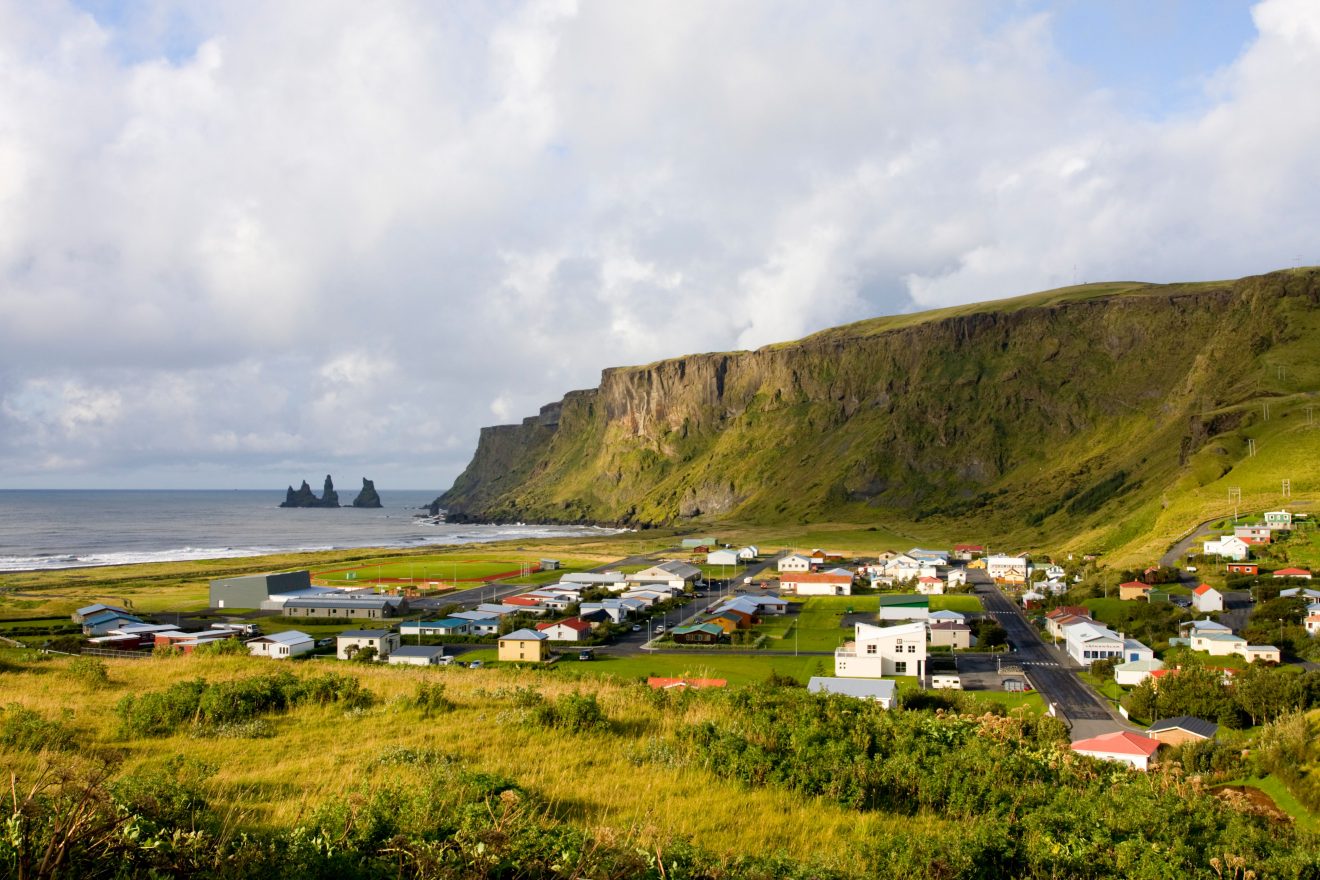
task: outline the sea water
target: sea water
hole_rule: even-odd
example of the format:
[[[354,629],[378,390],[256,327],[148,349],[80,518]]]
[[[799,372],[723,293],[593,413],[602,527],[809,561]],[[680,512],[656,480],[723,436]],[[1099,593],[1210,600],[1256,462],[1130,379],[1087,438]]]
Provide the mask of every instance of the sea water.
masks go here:
[[[43,569],[216,558],[361,547],[397,548],[595,534],[608,531],[579,526],[432,524],[416,516],[438,494],[433,491],[393,491],[381,489],[382,508],[281,509],[283,490],[0,490],[0,571]],[[355,489],[339,494],[350,503]]]

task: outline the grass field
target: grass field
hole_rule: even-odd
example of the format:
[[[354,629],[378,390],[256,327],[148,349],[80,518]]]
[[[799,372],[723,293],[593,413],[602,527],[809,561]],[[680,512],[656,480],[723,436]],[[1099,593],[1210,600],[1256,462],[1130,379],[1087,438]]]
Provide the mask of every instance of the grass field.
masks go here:
[[[1290,816],[1301,827],[1313,830],[1320,829],[1320,817],[1310,812],[1293,796],[1279,779],[1271,775],[1269,776],[1234,780],[1225,784],[1247,786],[1259,789],[1269,795],[1278,807]]]

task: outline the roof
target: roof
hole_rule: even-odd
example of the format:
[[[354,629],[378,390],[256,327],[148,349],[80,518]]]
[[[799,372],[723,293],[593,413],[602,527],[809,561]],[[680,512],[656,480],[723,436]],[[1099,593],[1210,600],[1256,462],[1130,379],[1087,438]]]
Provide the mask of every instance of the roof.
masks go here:
[[[1212,591],[1217,592],[1209,584],[1202,583],[1192,591],[1196,596],[1202,596]]]
[[[1294,567],[1275,570],[1272,574],[1277,577],[1300,576],[1310,576],[1311,572],[1307,569],[1297,568]]]
[[[1182,624],[1195,630],[1200,630],[1224,632],[1231,632],[1231,628],[1228,626],[1219,622],[1211,620],[1207,617],[1200,620],[1195,620]]]
[[[723,687],[727,685],[727,679],[687,678],[678,678],[656,677],[647,678],[647,683],[652,689],[689,688],[698,689],[710,687]]]
[[[307,634],[296,630],[291,630],[272,634],[260,636],[248,640],[248,643],[255,642],[267,642],[279,644],[292,645],[307,641],[312,641],[311,637]]]
[[[298,598],[291,599],[284,603],[286,608],[356,608],[382,610],[400,603],[399,597],[381,597]]]
[[[896,595],[882,595],[878,597],[880,607],[896,607],[923,606],[928,607],[930,599],[926,596],[918,594],[898,594]]]
[[[119,619],[137,622],[143,622],[140,618],[129,613],[108,608],[93,613],[89,615],[84,616],[83,623],[94,625],[101,623]]]
[[[576,617],[563,620],[551,623],[545,623],[537,624],[536,629],[542,631],[557,626],[565,626],[580,633],[591,631],[591,624]]]
[[[1070,616],[1089,617],[1090,613],[1088,609],[1083,606],[1061,606],[1045,614],[1047,618],[1054,619]]]
[[[1163,670],[1164,666],[1163,661],[1156,659],[1144,660],[1130,661],[1119,664],[1114,667],[1116,671],[1138,672],[1140,671],[1153,672]]]
[[[1221,632],[1215,631],[1211,632],[1200,633],[1195,637],[1205,640],[1228,642],[1243,642],[1246,640],[1239,636],[1235,635],[1230,632]]]
[[[1099,752],[1117,754],[1139,755],[1149,757],[1159,749],[1161,743],[1157,740],[1128,731],[1118,731],[1071,743],[1072,750],[1082,752]]]
[[[967,544],[954,544],[954,551],[983,551],[983,545]]]
[[[688,625],[676,627],[669,631],[671,635],[683,635],[691,633],[702,632],[714,635],[722,635],[724,632],[723,628],[711,623],[700,623],[698,624]]]
[[[822,572],[820,573],[800,573],[781,578],[782,582],[799,583],[852,583],[852,574],[839,574],[831,572]]]
[[[890,680],[843,678],[812,676],[808,684],[808,691],[812,693],[826,693],[864,699],[893,700],[896,693],[896,683]]]
[[[530,641],[545,640],[548,638],[544,633],[526,629],[520,629],[499,637],[498,641]]]
[[[1120,589],[1127,588],[1137,588],[1145,590],[1152,589],[1153,586],[1140,581],[1129,581],[1119,585]]]
[[[928,618],[932,621],[965,621],[965,616],[961,613],[946,609],[932,612]]]
[[[423,646],[411,645],[400,647],[391,652],[391,658],[407,658],[411,657],[428,659],[438,656],[443,656],[444,646]]]
[[[90,605],[77,609],[75,613],[79,616],[86,616],[101,611],[112,611],[123,614],[129,613],[124,609],[117,606],[111,606],[99,603]]]
[[[1148,728],[1149,733],[1161,732],[1168,730],[1182,730],[1207,739],[1214,737],[1218,729],[1218,724],[1209,721],[1191,716],[1180,716],[1157,721]]]
[[[949,631],[970,631],[970,627],[965,623],[957,621],[938,621],[929,624],[930,629],[934,630]]]
[[[400,625],[410,629],[419,628],[435,628],[450,629],[469,626],[471,623],[470,619],[463,618],[448,617],[440,620],[430,621],[419,620],[406,622]]]
[[[370,630],[348,630],[340,633],[338,638],[380,638],[391,634],[391,630],[379,629],[374,629]]]

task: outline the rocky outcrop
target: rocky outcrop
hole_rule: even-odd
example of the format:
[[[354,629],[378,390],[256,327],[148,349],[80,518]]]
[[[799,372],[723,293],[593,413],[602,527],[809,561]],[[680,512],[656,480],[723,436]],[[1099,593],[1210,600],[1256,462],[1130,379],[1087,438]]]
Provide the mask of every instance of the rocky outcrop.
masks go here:
[[[381,499],[374,486],[374,482],[364,477],[362,481],[363,484],[362,489],[352,503],[352,506],[356,508],[382,508]]]
[[[891,510],[909,519],[933,516],[1038,524],[1052,517],[1113,518],[1102,488],[1120,470],[1124,505],[1157,500],[1216,432],[1246,429],[1250,414],[1222,415],[1271,390],[1281,352],[1320,331],[1320,270],[1296,270],[1223,283],[1093,285],[913,316],[875,319],[752,351],[686,356],[644,366],[606,369],[598,388],[573,392],[517,425],[484,428],[470,465],[435,503],[458,519],[617,522],[643,526],[717,515],[762,522],[817,520],[861,521]]]
[[[314,494],[307,482],[303,481],[300,488],[295,491],[292,486],[287,487],[286,499],[279,507],[286,508],[336,508],[340,506],[338,496],[333,486],[331,476],[327,475],[324,483],[323,494],[319,497]]]

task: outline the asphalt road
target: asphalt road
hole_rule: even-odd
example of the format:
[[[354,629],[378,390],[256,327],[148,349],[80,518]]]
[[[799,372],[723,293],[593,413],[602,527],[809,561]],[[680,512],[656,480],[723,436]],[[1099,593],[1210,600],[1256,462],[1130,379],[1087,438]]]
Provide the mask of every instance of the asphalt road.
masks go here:
[[[1005,628],[1014,651],[1005,661],[1011,661],[1022,668],[1034,686],[1055,708],[1056,714],[1069,724],[1073,741],[1121,729],[1125,726],[1110,710],[1106,701],[1078,677],[1075,670],[1079,668],[1062,650],[1046,645],[1039,632],[1028,622],[1020,609],[990,582],[984,572],[970,572],[970,579],[987,612]]]

